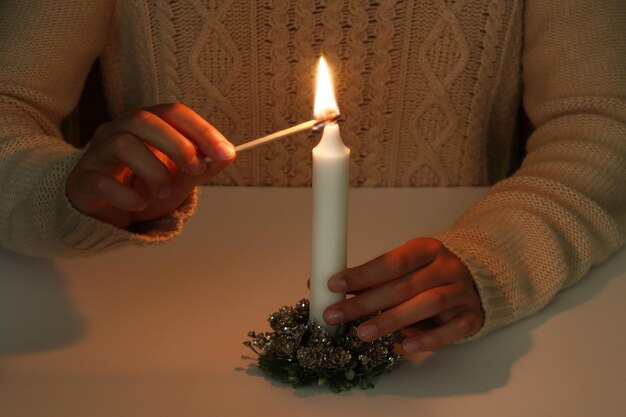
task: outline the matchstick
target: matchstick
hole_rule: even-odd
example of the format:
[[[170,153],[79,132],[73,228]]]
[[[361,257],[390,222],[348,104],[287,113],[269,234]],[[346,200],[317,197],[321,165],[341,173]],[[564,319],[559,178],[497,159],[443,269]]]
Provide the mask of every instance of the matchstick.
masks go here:
[[[238,153],[245,150],[255,147],[268,142],[288,136],[308,130],[313,129],[319,126],[323,126],[327,122],[332,121],[337,119],[338,115],[332,113],[328,118],[311,120],[297,125],[265,136],[242,144],[235,147],[235,151]],[[206,162],[213,162],[213,159],[208,156],[204,158]]]

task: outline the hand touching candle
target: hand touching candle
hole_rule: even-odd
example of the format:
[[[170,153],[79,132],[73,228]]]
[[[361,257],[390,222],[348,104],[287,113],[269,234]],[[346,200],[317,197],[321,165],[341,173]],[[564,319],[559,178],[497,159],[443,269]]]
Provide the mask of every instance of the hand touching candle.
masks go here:
[[[327,285],[328,279],[333,275],[345,269],[347,253],[347,220],[350,150],[343,144],[337,123],[329,122],[325,127],[320,143],[313,150],[313,220],[312,243],[312,265],[310,285],[310,317],[320,325],[330,328],[323,318],[323,312],[327,307],[344,299],[344,294],[331,292]],[[315,119],[327,119],[339,113],[327,65],[322,57],[319,64],[315,105]]]
[[[356,296],[329,307],[325,316],[330,323],[350,322],[372,313],[383,312],[358,326],[357,333],[362,340],[371,341],[400,329],[405,336],[399,349],[400,353],[412,353],[417,351],[432,350],[472,335],[482,327],[485,316],[470,273],[463,263],[438,240],[430,238],[417,238],[366,263],[346,270],[332,277],[327,285],[342,296],[345,291]]]

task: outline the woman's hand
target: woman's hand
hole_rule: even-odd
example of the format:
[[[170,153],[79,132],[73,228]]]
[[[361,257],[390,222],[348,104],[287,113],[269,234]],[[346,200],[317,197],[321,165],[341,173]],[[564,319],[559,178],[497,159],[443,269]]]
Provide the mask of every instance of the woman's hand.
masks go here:
[[[126,228],[132,223],[160,218],[174,211],[191,193],[196,186],[204,183],[225,169],[235,158],[234,147],[221,133],[191,109],[179,103],[155,106],[135,111],[123,118],[101,125],[96,132],[85,153],[67,179],[66,188],[68,197],[75,207],[88,215],[121,228]],[[214,161],[207,164],[203,156],[210,156]]]
[[[484,315],[471,275],[463,263],[437,240],[430,238],[417,238],[373,260],[355,268],[350,268],[330,278],[328,286],[332,291],[357,294],[355,296],[327,308],[323,318],[330,324],[349,322],[380,310],[382,313],[361,324],[357,330],[359,337],[365,341],[370,341],[401,329],[404,336],[400,350],[402,354],[434,349],[472,335],[480,329],[484,320]]]

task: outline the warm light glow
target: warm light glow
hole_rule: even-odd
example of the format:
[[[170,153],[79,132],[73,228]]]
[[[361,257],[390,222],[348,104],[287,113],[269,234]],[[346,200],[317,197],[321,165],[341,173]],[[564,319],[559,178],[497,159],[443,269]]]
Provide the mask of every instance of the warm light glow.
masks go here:
[[[329,69],[323,56],[320,59],[318,67],[316,93],[314,109],[314,115],[317,120],[327,119],[338,115],[339,111],[336,100],[332,81],[330,75]]]

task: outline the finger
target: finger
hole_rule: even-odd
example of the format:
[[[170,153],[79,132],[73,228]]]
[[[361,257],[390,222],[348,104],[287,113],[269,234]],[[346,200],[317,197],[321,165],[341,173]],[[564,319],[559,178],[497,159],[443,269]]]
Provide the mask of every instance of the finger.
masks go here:
[[[466,306],[459,306],[445,311],[433,317],[419,321],[403,328],[399,329],[404,337],[412,336],[442,325],[450,321],[462,312],[469,308]],[[445,320],[441,318],[445,318]]]
[[[190,108],[180,103],[173,103],[155,106],[151,108],[152,111],[196,144],[202,153],[215,161],[228,161],[234,159],[236,154],[233,146],[216,128]]]
[[[437,324],[430,318],[412,324],[403,328],[399,330],[402,336],[405,337],[413,336],[422,332],[434,328]]]
[[[190,175],[198,175],[203,174],[206,170],[206,164],[197,154],[194,144],[168,123],[152,112],[145,110],[138,110],[119,122],[109,125],[109,129],[114,129],[108,135],[118,134],[126,132],[130,133],[162,152],[182,170]]]
[[[459,307],[444,311],[438,314],[437,316],[433,317],[434,322],[438,325],[442,325],[451,321],[452,320],[464,310],[464,307],[459,306]]]
[[[173,198],[177,198],[177,196],[184,195],[185,197],[191,193],[195,187],[207,184],[211,178],[215,177],[234,161],[218,161],[208,164],[204,174],[196,176],[187,174],[181,171],[175,169],[175,164],[164,155],[156,149],[152,149],[152,150],[158,158],[165,166],[169,167],[170,183],[172,187],[172,194]]]
[[[470,336],[476,333],[482,325],[482,315],[473,310],[468,310],[458,315],[451,321],[443,325],[430,330],[423,331],[417,335],[405,338],[402,343],[402,350],[406,353],[414,353],[420,351],[430,351]]]
[[[328,282],[329,289],[336,292],[348,292],[357,291],[379,285],[383,283],[403,276],[432,262],[443,246],[436,239],[425,238],[412,240],[399,247],[364,264],[344,271],[331,277]]]
[[[168,198],[171,194],[171,188],[168,168],[153,152],[149,150],[143,142],[133,135],[129,133],[122,133],[110,139],[111,141],[110,151],[112,156],[116,158],[119,162],[131,169],[136,176],[140,178],[154,197],[160,199]]]
[[[430,266],[419,270],[399,279],[395,279],[380,286],[363,292],[359,295],[330,306],[326,311],[324,315],[325,320],[330,324],[338,324],[352,321],[370,314],[387,309],[405,302],[425,291],[448,283],[447,276],[432,272],[434,268]]]
[[[104,174],[97,171],[89,171],[83,175],[81,179],[78,183],[79,192],[87,196],[104,201],[115,207],[125,211],[140,211],[146,208],[147,203],[139,194],[130,188],[121,184],[114,179]]]
[[[466,294],[462,285],[456,283],[438,287],[432,289],[421,293],[409,300],[380,314],[360,325],[357,331],[360,338],[365,341],[371,341],[401,329],[414,323],[434,316],[442,312],[467,303]]]
[[[204,174],[199,176],[181,175],[176,175],[175,179],[176,185],[182,189],[188,189],[190,190],[195,187],[207,184],[211,179],[219,174],[235,161],[231,160],[229,161],[215,161],[207,164],[207,169]]]
[[[234,159],[223,161],[214,161],[207,164],[208,167],[205,173],[197,184],[204,184],[212,178],[216,176],[223,171],[230,165],[234,162]]]
[[[413,336],[442,325],[452,320],[463,311],[467,310],[467,307],[458,306],[459,307],[448,310],[441,313],[436,316],[414,323],[399,330],[403,337],[408,337]],[[445,318],[445,320],[441,318]]]

